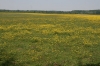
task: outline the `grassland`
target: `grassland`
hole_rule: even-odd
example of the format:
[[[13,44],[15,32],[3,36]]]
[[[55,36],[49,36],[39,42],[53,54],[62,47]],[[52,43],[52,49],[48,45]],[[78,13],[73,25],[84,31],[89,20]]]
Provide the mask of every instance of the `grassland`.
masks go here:
[[[84,65],[86,66],[91,64],[95,64],[93,65],[100,63],[100,15],[93,15],[67,14],[44,14],[26,13],[0,13],[0,66],[80,66]]]

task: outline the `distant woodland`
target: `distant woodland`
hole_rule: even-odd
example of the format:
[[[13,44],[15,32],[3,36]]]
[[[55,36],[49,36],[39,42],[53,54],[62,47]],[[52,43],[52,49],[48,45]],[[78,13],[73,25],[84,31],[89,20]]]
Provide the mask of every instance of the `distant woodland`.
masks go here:
[[[28,13],[43,13],[56,14],[100,14],[100,10],[78,10],[66,11],[52,11],[40,10],[10,10],[0,9],[0,12],[15,12]]]

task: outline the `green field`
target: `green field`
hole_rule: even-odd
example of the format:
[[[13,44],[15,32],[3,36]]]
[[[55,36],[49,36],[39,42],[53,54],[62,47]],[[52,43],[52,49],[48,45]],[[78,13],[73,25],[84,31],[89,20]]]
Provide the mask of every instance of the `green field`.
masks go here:
[[[100,15],[92,15],[74,14],[47,14],[29,13],[0,13],[0,66],[84,66],[95,65],[100,66],[99,64],[100,62]]]

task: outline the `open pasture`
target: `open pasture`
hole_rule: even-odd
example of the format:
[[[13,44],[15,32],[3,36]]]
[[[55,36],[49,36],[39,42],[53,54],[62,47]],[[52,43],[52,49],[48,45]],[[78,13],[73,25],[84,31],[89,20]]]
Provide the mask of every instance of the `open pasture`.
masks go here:
[[[0,13],[0,60],[0,66],[41,66],[82,66],[82,65],[86,66],[91,64],[92,65],[98,64],[99,66],[100,60],[100,15],[92,15],[74,14],[48,14],[22,13]]]

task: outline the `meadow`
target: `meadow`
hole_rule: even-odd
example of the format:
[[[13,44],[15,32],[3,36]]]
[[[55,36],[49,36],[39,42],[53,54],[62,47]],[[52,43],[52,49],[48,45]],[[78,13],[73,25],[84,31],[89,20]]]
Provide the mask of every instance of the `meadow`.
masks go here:
[[[51,14],[33,13],[0,13],[0,66],[84,66],[95,65],[100,66],[100,15],[96,15],[78,14]]]

